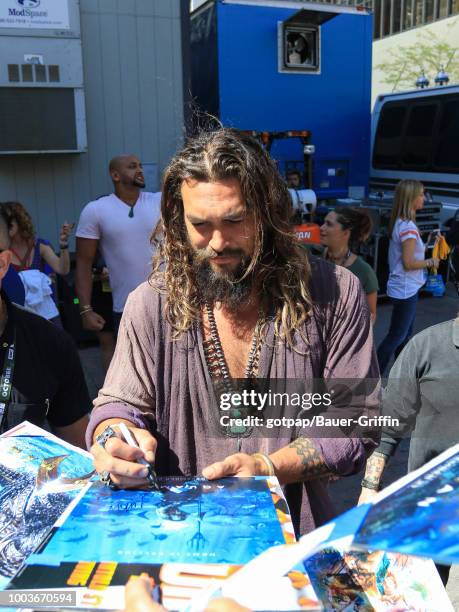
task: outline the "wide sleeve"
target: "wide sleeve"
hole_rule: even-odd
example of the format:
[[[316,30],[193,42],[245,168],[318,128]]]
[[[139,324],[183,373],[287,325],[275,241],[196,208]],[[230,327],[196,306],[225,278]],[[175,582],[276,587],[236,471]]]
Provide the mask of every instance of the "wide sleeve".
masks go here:
[[[368,420],[379,414],[380,400],[380,380],[369,310],[359,279],[346,269],[336,267],[336,294],[330,302],[325,324],[324,335],[325,354],[323,376],[327,389],[332,390],[333,400],[331,408],[327,411],[326,416],[352,419],[352,423],[344,428],[333,426],[328,437],[314,437],[313,441],[331,471],[340,475],[350,475],[362,469],[368,456],[376,446],[379,439],[379,430],[373,426],[367,427]],[[368,419],[359,423],[359,417]]]
[[[148,297],[154,297],[154,291],[149,287],[145,291],[145,284],[130,294],[126,303],[120,325],[115,352],[113,357],[103,386],[94,402],[94,409],[91,415],[86,437],[88,446],[92,445],[93,433],[99,423],[109,418],[124,418],[132,422],[138,427],[147,428],[155,421],[155,387],[154,383],[155,361],[153,349],[155,341],[155,328],[152,310],[155,300],[148,301]]]
[[[99,240],[101,236],[100,227],[96,207],[94,202],[89,202],[83,209],[81,213],[76,232],[76,237]]]

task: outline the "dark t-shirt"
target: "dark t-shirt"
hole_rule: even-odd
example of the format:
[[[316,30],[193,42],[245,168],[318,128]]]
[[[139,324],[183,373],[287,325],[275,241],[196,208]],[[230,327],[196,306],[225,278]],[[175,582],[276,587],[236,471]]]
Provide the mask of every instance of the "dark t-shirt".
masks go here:
[[[360,257],[357,256],[353,264],[346,268],[358,277],[362,285],[365,294],[370,294],[378,291],[378,282],[377,277],[372,267]]]
[[[90,411],[90,399],[78,353],[72,340],[67,333],[43,318],[10,303],[2,291],[1,296],[7,306],[8,314],[8,321],[3,334],[0,339],[0,372],[3,372],[7,347],[15,340],[16,345],[12,392],[7,414],[6,426],[2,429],[8,429],[25,420],[40,426],[44,426],[46,418],[52,426],[60,427],[73,424]]]

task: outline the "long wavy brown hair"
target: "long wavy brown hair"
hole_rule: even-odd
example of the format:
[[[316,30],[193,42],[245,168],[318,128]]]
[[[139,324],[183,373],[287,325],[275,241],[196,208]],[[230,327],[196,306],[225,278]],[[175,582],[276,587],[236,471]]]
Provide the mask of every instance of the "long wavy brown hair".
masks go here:
[[[23,205],[18,202],[11,201],[9,202],[5,202],[1,204],[3,212],[8,221],[10,227],[13,220],[17,223],[19,235],[26,242],[35,242],[35,232],[31,216]]]
[[[238,180],[248,213],[253,215],[256,235],[254,250],[246,274],[254,273],[256,285],[264,299],[265,311],[273,312],[276,337],[285,340],[293,349],[295,330],[304,338],[300,328],[311,312],[311,299],[309,289],[310,266],[306,252],[297,241],[289,221],[292,214],[292,203],[286,185],[269,155],[253,137],[234,129],[222,128],[212,132],[204,132],[190,139],[186,145],[172,160],[164,173],[161,204],[161,218],[152,236],[152,243],[157,250],[150,279],[151,284],[167,293],[165,316],[173,328],[175,337],[188,330],[200,317],[203,304],[195,283],[193,267],[193,251],[188,241],[184,217],[181,187],[184,181],[215,182],[232,178]]]

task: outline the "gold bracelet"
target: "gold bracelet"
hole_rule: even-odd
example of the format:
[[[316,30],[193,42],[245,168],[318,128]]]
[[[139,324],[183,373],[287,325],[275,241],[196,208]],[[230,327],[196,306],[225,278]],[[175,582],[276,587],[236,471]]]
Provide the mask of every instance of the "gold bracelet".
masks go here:
[[[90,306],[88,306],[79,311],[80,316],[82,316],[87,313],[92,311],[94,309]]]
[[[256,459],[261,460],[266,466],[268,470],[268,476],[275,476],[275,468],[273,463],[269,456],[263,453],[255,453],[251,455],[251,456]]]

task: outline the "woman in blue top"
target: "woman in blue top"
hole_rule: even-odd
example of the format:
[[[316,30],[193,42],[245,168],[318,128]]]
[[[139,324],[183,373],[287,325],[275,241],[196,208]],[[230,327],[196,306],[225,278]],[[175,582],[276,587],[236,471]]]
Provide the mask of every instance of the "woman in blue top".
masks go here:
[[[425,282],[424,269],[439,266],[439,260],[435,258],[425,259],[425,247],[415,222],[416,212],[423,208],[425,198],[423,185],[419,181],[411,180],[403,180],[398,183],[395,191],[392,211],[389,227],[390,244],[389,249],[389,277],[387,285],[387,294],[391,299],[393,307],[389,331],[377,350],[378,359],[381,373],[383,376],[393,354],[397,357],[408,341],[412,333],[416,312],[416,306],[419,290]]]
[[[73,226],[65,223],[61,229],[59,245],[60,249],[59,254],[55,253],[49,241],[40,238],[36,238],[31,216],[22,204],[18,202],[6,202],[1,205],[9,224],[9,231],[11,239],[10,249],[13,255],[11,267],[19,273],[31,270],[37,270],[49,276],[53,273],[64,275],[68,274],[70,267],[70,259],[68,249],[68,241],[70,232]],[[61,325],[57,307],[53,307],[55,315],[47,316],[54,323]],[[26,306],[28,294],[26,290]]]
[[[43,272],[54,272],[61,275],[66,275],[70,270],[70,260],[68,250],[68,240],[72,226],[68,224],[63,224],[60,235],[60,252],[57,256],[48,240],[36,238],[31,216],[23,205],[18,202],[4,202],[2,207],[8,219],[11,242],[10,250],[13,254],[12,265],[19,272],[31,269],[37,269]]]

